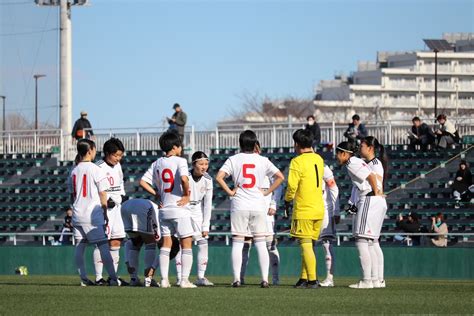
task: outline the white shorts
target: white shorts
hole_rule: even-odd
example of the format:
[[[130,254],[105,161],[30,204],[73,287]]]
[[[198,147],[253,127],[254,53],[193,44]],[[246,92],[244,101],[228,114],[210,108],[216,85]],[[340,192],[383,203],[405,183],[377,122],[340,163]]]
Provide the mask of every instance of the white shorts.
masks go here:
[[[269,216],[268,214],[266,217],[267,237],[268,236],[273,236],[275,233],[274,227],[275,225],[274,215]]]
[[[156,222],[153,217],[149,217],[144,214],[141,216],[138,214],[130,213],[122,214],[122,218],[125,232],[129,235],[132,233],[140,233],[146,235],[150,235],[154,236],[157,233],[159,233],[159,228]]]
[[[319,238],[319,240],[326,239],[335,239],[336,235],[336,227],[335,223],[334,218],[329,218],[329,217],[326,211],[325,213],[321,228],[321,232]]]
[[[89,243],[97,243],[101,241],[105,241],[107,240],[107,236],[103,225],[99,226],[84,224],[82,225],[74,225],[73,230],[74,234],[74,238],[78,241],[85,241]]]
[[[237,211],[231,211],[231,231],[233,235],[250,237],[254,237],[267,236],[268,232],[266,220],[267,214],[261,211],[250,211],[241,210]]]
[[[108,209],[107,211],[107,215],[109,220],[108,224],[106,228],[106,232],[109,240],[112,239],[122,239],[126,237],[124,225],[122,218],[121,212],[120,205],[116,205],[113,209]]]
[[[171,236],[175,235],[179,238],[184,238],[196,235],[194,229],[192,222],[191,217],[181,217],[183,218],[164,219],[160,219],[160,224],[161,236]]]
[[[387,209],[387,204],[385,198],[380,196],[361,196],[357,204],[358,211],[353,220],[353,233],[354,237],[359,237],[373,239],[379,239],[381,230]]]
[[[195,233],[193,237],[194,237],[195,240],[205,239],[202,236],[202,229],[203,217],[202,213],[191,213],[191,220],[193,228]]]

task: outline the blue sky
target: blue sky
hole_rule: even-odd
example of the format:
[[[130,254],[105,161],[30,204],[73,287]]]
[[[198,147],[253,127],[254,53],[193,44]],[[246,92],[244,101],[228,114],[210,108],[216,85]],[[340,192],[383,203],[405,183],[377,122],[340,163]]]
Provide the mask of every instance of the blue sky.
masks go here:
[[[90,0],[90,7],[73,8],[73,121],[82,109],[86,109],[95,128],[122,127],[147,127],[160,125],[164,117],[172,114],[172,103],[179,102],[188,114],[189,122],[199,128],[211,128],[219,120],[229,116],[230,109],[239,109],[242,102],[240,96],[246,91],[273,98],[291,96],[312,98],[315,84],[320,80],[332,78],[336,72],[349,73],[355,69],[358,60],[375,60],[376,52],[382,50],[409,50],[424,49],[422,38],[440,38],[443,32],[474,32],[474,1],[465,0],[343,1],[273,1],[267,0],[215,1]],[[26,115],[33,114],[30,110],[34,103],[34,83],[30,78],[33,73],[47,73],[48,77],[41,79],[43,98],[40,120],[54,122],[57,114],[57,31],[27,35],[7,36],[15,33],[36,30],[47,30],[57,27],[56,9],[39,8],[29,4],[9,5],[23,0],[0,0],[0,39],[1,63],[0,94],[8,94],[11,110],[18,108]]]

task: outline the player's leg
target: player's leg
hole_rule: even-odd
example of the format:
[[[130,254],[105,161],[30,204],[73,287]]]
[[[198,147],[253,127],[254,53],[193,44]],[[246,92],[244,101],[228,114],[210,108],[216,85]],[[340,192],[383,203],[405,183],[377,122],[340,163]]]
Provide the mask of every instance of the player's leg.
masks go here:
[[[243,286],[245,283],[245,277],[246,271],[250,257],[250,253],[253,240],[252,237],[245,237],[245,238],[242,251],[242,262],[240,274],[240,281]]]
[[[192,244],[195,233],[194,226],[193,228],[191,217],[184,217],[176,220],[178,237],[180,238],[181,252],[181,260],[182,264],[181,279],[180,288],[194,288],[197,286],[189,281],[189,278],[193,262]]]
[[[245,237],[248,233],[249,212],[240,210],[238,211],[231,212],[231,221],[232,243],[232,248],[231,255],[233,275],[233,280],[232,287],[240,287],[241,283],[240,276],[242,264],[242,255],[244,244]]]
[[[250,212],[249,225],[250,230],[254,237],[254,242],[255,248],[257,252],[261,274],[261,288],[269,288],[268,282],[269,264],[270,264],[269,255],[266,245],[266,236],[268,235],[267,230],[266,219],[267,215],[263,212],[259,211]]]
[[[75,251],[74,256],[76,267],[79,273],[81,281],[81,286],[87,286],[94,285],[94,283],[88,279],[85,267],[84,254],[87,243],[86,235],[84,231],[81,226],[75,226],[74,229],[75,247]]]
[[[279,267],[280,261],[279,252],[277,246],[277,241],[274,235],[270,236],[267,236],[266,242],[267,248],[269,254],[270,264],[272,275],[272,284],[275,285],[279,285]]]
[[[159,287],[159,285],[153,277],[156,270],[156,265],[155,261],[157,257],[156,252],[156,241],[153,235],[146,236],[142,236],[145,244],[145,253],[144,264],[145,268],[144,273],[145,281],[144,283],[145,287]]]
[[[370,257],[371,261],[371,278],[372,284],[378,282],[378,257],[376,252],[374,248],[374,244],[373,239],[369,239],[368,241]]]
[[[384,255],[382,250],[380,246],[379,240],[378,239],[373,241],[373,246],[376,257],[377,255],[377,259],[378,267],[377,265],[378,273],[378,280],[374,283],[374,287],[381,288],[385,288],[384,271]]]
[[[182,276],[182,250],[180,245],[180,249],[175,258],[176,274],[177,279],[176,284],[178,286],[180,285]]]
[[[126,257],[127,268],[130,275],[130,286],[140,286],[139,276],[138,278],[139,257],[140,249],[143,243],[140,237],[136,235],[136,237],[130,239],[125,243]]]
[[[126,235],[121,213],[121,205],[117,205],[112,209],[108,210],[109,221],[110,231],[109,243],[110,247],[110,252],[113,259],[116,273],[118,273],[118,269],[120,260],[120,250],[121,244]],[[122,285],[127,285],[125,281],[121,279]]]
[[[202,238],[197,241],[198,247],[198,279],[196,285],[203,286],[213,286],[214,284],[208,280],[205,276],[206,270],[207,270],[208,258],[208,242],[207,238]]]
[[[334,262],[333,257],[332,244],[330,239],[323,239],[322,241],[322,245],[325,252],[325,258],[326,270],[327,274],[325,280],[321,282],[321,286],[324,287],[332,287],[334,286],[333,275],[333,268]]]
[[[354,288],[373,288],[371,280],[372,274],[372,265],[371,256],[369,248],[369,240],[365,238],[356,238],[356,247],[358,251],[361,269],[362,271],[362,280],[355,284],[350,285],[349,287]]]
[[[317,279],[316,258],[313,242],[315,242],[319,237],[322,221],[323,220],[293,220],[291,228],[291,235],[297,238],[299,242],[301,250],[302,262],[303,269],[297,284],[299,287],[317,289],[319,286]],[[304,281],[304,277],[306,277],[307,282]]]
[[[170,251],[171,253],[172,242],[171,235],[175,233],[175,228],[173,222],[170,220],[166,220],[162,219],[160,222],[162,239],[163,241],[162,246],[160,249],[159,262],[161,277],[161,288],[169,288],[170,286],[168,275],[169,273]]]
[[[95,274],[95,281],[96,285],[106,285],[106,282],[103,278],[103,264],[99,249],[96,246],[93,251],[93,259]]]

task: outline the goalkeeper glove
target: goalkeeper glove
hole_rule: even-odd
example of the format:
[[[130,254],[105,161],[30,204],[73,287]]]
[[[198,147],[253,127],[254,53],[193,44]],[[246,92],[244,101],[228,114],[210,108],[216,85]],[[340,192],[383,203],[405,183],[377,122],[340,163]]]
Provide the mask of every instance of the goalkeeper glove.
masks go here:
[[[345,212],[351,215],[355,215],[358,211],[358,210],[357,206],[353,204],[349,204],[347,207],[346,205]]]

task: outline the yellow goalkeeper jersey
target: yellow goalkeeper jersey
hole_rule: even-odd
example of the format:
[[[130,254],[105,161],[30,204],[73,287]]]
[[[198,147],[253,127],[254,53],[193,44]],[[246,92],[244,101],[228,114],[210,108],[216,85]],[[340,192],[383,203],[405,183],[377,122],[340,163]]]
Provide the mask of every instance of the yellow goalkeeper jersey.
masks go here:
[[[290,201],[294,200],[292,219],[310,219],[314,220],[323,219],[324,215],[324,209],[323,194],[322,190],[323,184],[324,162],[321,156],[312,152],[308,152],[299,155],[291,160],[288,178],[288,184],[285,197],[285,201]]]

